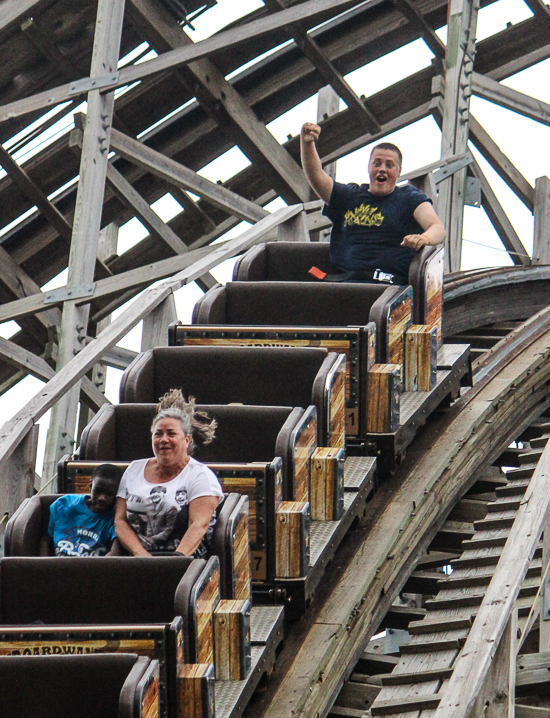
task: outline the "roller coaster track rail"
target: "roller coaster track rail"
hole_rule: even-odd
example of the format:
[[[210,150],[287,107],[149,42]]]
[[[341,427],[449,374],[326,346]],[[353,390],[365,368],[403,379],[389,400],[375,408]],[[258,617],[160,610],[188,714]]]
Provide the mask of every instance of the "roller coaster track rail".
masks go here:
[[[247,709],[247,716],[270,718],[322,718],[327,715],[343,684],[348,678],[369,640],[376,632],[415,566],[457,502],[513,441],[546,410],[550,403],[550,307],[539,312],[519,326],[477,361],[474,386],[450,407],[431,418],[421,435],[409,449],[405,460],[393,477],[382,483],[367,507],[363,524],[352,532],[337,556],[307,615],[292,628],[266,693]]]

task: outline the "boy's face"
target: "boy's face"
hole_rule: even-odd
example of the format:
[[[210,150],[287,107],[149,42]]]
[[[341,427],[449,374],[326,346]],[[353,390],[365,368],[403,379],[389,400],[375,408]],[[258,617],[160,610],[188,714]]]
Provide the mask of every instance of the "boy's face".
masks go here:
[[[117,487],[113,482],[99,477],[98,477],[93,480],[91,488],[91,498],[89,508],[96,513],[105,513],[112,509],[116,501]]]
[[[392,150],[374,149],[371,155],[368,168],[370,181],[369,189],[372,194],[379,195],[390,195],[394,190],[401,171],[398,154]]]

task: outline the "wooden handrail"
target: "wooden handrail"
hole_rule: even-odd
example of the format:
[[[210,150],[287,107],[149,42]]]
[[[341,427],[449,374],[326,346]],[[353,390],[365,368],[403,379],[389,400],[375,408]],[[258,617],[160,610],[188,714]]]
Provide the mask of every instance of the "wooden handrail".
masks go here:
[[[257,242],[258,238],[303,211],[303,204],[298,204],[283,208],[262,219],[238,237],[220,246],[214,246],[212,251],[172,277],[145,291],[118,317],[68,363],[63,367],[63,371],[57,374],[45,384],[34,398],[0,429],[0,465],[10,456],[38,419],[49,409],[79,380],[99,361],[104,353],[110,349],[136,325],[170,295],[186,284],[193,281],[222,262],[244,251]]]
[[[440,703],[433,718],[467,718],[480,692],[511,615],[523,581],[541,535],[550,504],[550,442],[542,454],[526,493],[490,584],[461,654],[456,661],[452,677],[442,691]]]

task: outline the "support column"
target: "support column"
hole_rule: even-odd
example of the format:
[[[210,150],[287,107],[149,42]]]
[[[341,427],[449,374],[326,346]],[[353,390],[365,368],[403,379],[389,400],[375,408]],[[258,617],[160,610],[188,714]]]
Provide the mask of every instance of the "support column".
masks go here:
[[[340,97],[329,84],[319,90],[318,95],[317,118],[317,124],[331,116],[339,112],[340,101]],[[336,176],[336,160],[324,166],[325,171],[334,181]],[[330,242],[331,227],[319,231],[319,241]]]
[[[177,317],[174,295],[170,294],[161,304],[143,319],[141,347],[141,351],[146,351],[155,347],[168,345],[168,330],[169,324],[175,321]]]
[[[67,287],[78,288],[93,283],[103,202],[114,102],[114,91],[91,90],[88,94],[88,109],[83,144],[70,254]],[[124,0],[99,0],[90,77],[101,77],[115,71],[117,67],[124,11]],[[77,382],[69,392],[53,407],[47,441],[42,484],[55,474],[57,461],[61,454],[72,450],[81,382]],[[67,301],[64,305],[61,326],[57,366],[58,372],[84,347],[89,314],[89,305],[76,306],[74,302]]]
[[[514,716],[517,643],[517,610],[513,610],[511,615],[492,661],[482,689],[470,714],[471,718],[510,718]]]
[[[466,151],[468,138],[469,99],[471,95],[471,77],[473,70],[475,50],[475,38],[479,0],[450,0],[448,33],[443,111],[442,144],[441,157],[446,158]],[[466,176],[466,167],[439,184],[439,214],[447,231],[445,263],[447,272],[460,270],[462,242],[464,195]]]
[[[103,262],[117,253],[118,237],[118,229],[117,225],[113,223],[105,227],[99,234],[97,257]],[[91,375],[91,383],[103,394],[105,395],[107,367],[99,363],[94,366]],[[77,443],[79,440],[84,428],[91,420],[95,414],[94,410],[90,408],[86,408],[81,401],[81,409],[79,415],[79,422],[77,434]],[[111,315],[97,322],[95,336],[99,335],[111,322]]]
[[[11,516],[23,501],[34,494],[35,471],[39,426],[34,423],[26,436],[19,444],[7,461],[3,464],[2,469],[3,480],[1,484],[0,495],[0,517],[6,512]]]
[[[550,264],[550,179],[545,176],[536,179],[535,192],[534,221],[534,240],[532,262],[534,264]]]

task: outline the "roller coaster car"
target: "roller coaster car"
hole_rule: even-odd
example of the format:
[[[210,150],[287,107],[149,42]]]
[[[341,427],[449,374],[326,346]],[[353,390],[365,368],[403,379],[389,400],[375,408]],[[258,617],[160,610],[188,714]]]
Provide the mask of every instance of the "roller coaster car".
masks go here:
[[[161,713],[176,717],[177,670],[183,664],[214,664],[213,615],[219,603],[219,565],[216,556],[206,560],[175,556],[170,558],[84,557],[78,559],[11,557],[0,559],[0,656],[89,653],[126,653],[131,650],[159,661]]]
[[[303,282],[229,282],[225,287],[215,286],[203,296],[195,306],[192,326],[173,324],[169,330],[169,344],[182,345],[323,346],[332,351],[346,354],[347,364],[346,403],[346,432],[348,436],[365,436],[367,432],[366,419],[368,371],[376,363],[403,364],[405,349],[405,332],[412,323],[412,288],[392,286],[381,287],[367,284],[314,284]]]
[[[156,718],[159,714],[158,698],[159,684],[159,662],[148,657],[122,653],[109,655],[56,655],[42,656],[28,655],[0,657],[0,714],[12,718],[28,718],[32,716],[54,716],[58,718],[138,718]]]
[[[196,458],[209,465],[217,475],[224,491],[241,493],[248,496],[250,501],[250,539],[252,551],[254,581],[272,581],[282,573],[281,562],[277,565],[276,544],[275,540],[277,513],[282,505],[291,502],[304,521],[301,560],[294,567],[297,577],[307,572],[308,527],[310,459],[316,448],[316,412],[314,406],[307,409],[283,407],[274,407],[197,405],[197,409],[206,411],[218,421],[215,440],[210,444],[196,448]],[[156,411],[155,404],[121,404],[103,406],[82,434],[79,458],[86,461],[129,461],[150,455],[150,426]]]
[[[217,420],[216,437],[210,444],[195,447],[194,458],[204,463],[248,463],[252,462],[271,463],[277,456],[282,458],[282,499],[292,501],[309,501],[309,460],[317,446],[317,419],[315,407],[302,408],[234,405],[215,405],[197,404],[196,409],[207,413]],[[84,430],[81,439],[79,458],[87,460],[128,461],[151,457],[151,424],[156,412],[156,404],[120,404],[116,405],[104,405]]]
[[[323,242],[267,242],[253,247],[240,257],[234,265],[233,281],[296,281],[319,282],[308,271],[314,266],[327,274],[337,274],[330,262],[329,251],[330,244]],[[409,283],[413,290],[413,324],[438,325],[438,340],[441,345],[441,322],[443,275],[443,247],[423,247],[415,256],[409,268]]]
[[[248,518],[248,497],[234,493],[225,495],[217,510],[217,518],[212,539],[213,554],[219,558],[220,574],[220,594],[223,599],[251,600]],[[4,556],[28,557],[39,556],[41,539],[47,535],[51,504],[62,494],[39,494],[25,500],[10,519],[6,527],[4,539]],[[59,464],[59,477],[61,486],[69,486],[75,493],[84,493],[88,491],[93,469],[102,462],[71,462],[69,457],[64,457]]]
[[[317,442],[319,446],[345,447],[345,356],[320,348],[270,348],[226,346],[215,347],[186,346],[182,347],[161,347],[141,353],[123,373],[120,388],[120,403],[152,403],[170,389],[180,387],[185,394],[194,396],[203,403],[218,404],[242,403],[247,405],[316,407],[318,423]]]

